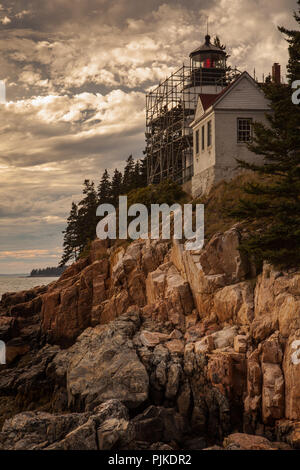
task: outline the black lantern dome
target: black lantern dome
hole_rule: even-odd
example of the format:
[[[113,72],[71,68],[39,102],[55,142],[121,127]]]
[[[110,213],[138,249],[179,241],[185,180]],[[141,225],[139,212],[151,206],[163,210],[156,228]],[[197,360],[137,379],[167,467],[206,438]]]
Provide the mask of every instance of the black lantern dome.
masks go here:
[[[219,47],[212,44],[210,40],[211,38],[208,34],[205,37],[205,43],[190,53],[192,76],[191,78],[194,86],[203,85],[215,85],[220,84],[221,86],[223,79],[225,82],[226,68],[226,52]]]

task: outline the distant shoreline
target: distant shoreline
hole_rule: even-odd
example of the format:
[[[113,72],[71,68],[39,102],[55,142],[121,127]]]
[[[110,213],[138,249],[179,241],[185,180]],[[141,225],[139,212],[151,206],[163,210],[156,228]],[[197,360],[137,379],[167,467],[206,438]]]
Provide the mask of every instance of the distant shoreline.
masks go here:
[[[34,269],[29,273],[29,277],[60,277],[64,272],[67,268],[66,266],[60,267],[55,266],[57,267],[50,267]]]
[[[44,274],[46,275],[33,275],[35,276],[28,275],[25,277],[30,278],[44,278],[46,277],[53,278],[57,277],[58,278],[61,276],[59,275],[48,275]]]

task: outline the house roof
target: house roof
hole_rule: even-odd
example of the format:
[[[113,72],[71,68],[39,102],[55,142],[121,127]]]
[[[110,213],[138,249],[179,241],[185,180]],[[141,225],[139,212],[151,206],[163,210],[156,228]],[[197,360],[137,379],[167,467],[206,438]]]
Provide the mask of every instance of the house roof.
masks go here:
[[[245,71],[235,79],[226,87],[219,93],[217,98],[214,103],[214,104],[220,101],[222,97],[228,93],[238,82],[242,80],[243,77],[247,76],[247,78],[251,80],[255,85],[256,86],[258,86],[256,81],[251,77],[247,71]]]
[[[211,107],[215,107],[217,103],[219,103],[225,95],[227,95],[235,85],[239,82],[245,77],[246,77],[251,81],[258,87],[258,85],[256,81],[245,71],[234,80],[218,94],[210,95],[212,94],[199,94],[199,98],[200,98],[204,113]],[[194,123],[199,121],[201,119],[195,119],[193,123],[190,124],[193,125]],[[203,114],[201,117],[202,118]]]
[[[204,111],[206,111],[210,106],[214,105],[216,101],[228,91],[241,76],[241,75],[238,77],[227,86],[219,93],[215,94],[199,94]]]
[[[216,95],[210,94],[199,94],[204,111],[206,111],[209,107],[213,105],[213,104],[219,96],[221,94],[214,94]]]

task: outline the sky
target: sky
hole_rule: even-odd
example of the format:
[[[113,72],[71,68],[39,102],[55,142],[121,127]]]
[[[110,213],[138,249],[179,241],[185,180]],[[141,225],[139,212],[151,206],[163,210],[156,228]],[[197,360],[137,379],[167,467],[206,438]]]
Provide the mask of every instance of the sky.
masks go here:
[[[52,0],[46,3],[39,0],[0,0],[0,79],[5,83],[7,103],[0,105],[0,274],[25,273],[34,268],[57,265],[61,256],[62,234],[72,202],[80,199],[82,183],[85,178],[93,179],[97,185],[104,169],[123,168],[125,159],[131,154],[140,159],[144,146],[145,116],[145,93],[184,63],[189,64],[188,54],[203,42],[208,18],[210,35],[219,35],[230,56],[229,63],[253,74],[254,67],[259,78],[269,73],[274,62],[281,62],[284,74],[287,61],[287,45],[276,25],[295,26],[291,13],[296,7],[296,0],[146,0]]]

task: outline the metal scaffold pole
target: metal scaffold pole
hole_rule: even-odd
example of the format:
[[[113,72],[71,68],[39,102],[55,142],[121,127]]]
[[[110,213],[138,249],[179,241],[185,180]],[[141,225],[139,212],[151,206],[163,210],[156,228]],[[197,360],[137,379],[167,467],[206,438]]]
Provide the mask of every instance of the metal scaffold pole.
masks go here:
[[[193,119],[196,107],[198,94],[190,84],[191,67],[183,66],[146,96],[146,142],[147,164],[148,184],[157,183],[165,179],[169,179],[182,183],[191,177],[192,173],[192,131],[189,126]]]

